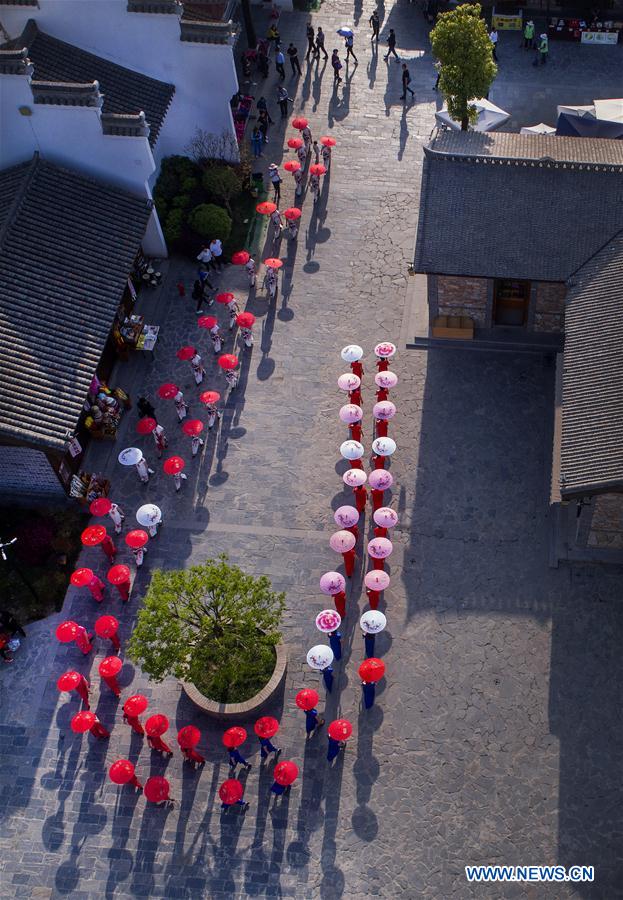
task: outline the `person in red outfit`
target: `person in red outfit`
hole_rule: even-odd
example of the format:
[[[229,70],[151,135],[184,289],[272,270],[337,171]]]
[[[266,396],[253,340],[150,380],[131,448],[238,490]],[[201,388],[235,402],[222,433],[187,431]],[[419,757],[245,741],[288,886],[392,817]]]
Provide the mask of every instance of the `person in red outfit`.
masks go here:
[[[383,420],[375,419],[375,437],[388,437],[388,420]]]
[[[357,509],[360,514],[365,510],[367,499],[367,491],[365,486],[362,485],[357,487],[353,488],[353,492],[355,500],[355,505]]]
[[[117,552],[115,545],[110,536],[106,535],[100,546],[107,557],[111,563],[113,562]]]

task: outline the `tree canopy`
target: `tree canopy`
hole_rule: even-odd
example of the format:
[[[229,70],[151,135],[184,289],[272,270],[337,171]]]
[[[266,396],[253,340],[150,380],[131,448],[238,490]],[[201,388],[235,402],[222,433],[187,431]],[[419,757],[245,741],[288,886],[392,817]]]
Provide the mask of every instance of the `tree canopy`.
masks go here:
[[[464,4],[451,11],[441,14],[430,36],[433,53],[440,65],[440,75],[439,86],[446,99],[450,116],[461,123],[462,130],[467,130],[469,121],[475,119],[476,108],[470,101],[487,96],[491,85],[497,73],[497,68],[492,57],[492,47],[485,21],[481,18],[481,4]]]

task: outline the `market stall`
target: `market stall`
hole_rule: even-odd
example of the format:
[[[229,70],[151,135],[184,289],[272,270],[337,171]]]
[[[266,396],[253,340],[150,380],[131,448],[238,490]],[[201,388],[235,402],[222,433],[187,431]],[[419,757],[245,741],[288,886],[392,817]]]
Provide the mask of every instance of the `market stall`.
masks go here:
[[[585,44],[614,45],[618,43],[623,25],[623,21],[607,20],[593,20],[590,24],[587,20],[576,18],[564,18],[552,17],[548,24],[548,39],[553,40],[562,40],[578,42]]]

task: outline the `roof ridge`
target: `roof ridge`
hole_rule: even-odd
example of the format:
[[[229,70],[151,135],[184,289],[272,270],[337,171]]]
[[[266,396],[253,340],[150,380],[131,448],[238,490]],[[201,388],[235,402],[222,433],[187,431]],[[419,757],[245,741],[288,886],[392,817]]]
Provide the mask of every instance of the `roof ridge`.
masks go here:
[[[35,150],[33,157],[22,181],[22,183],[13,200],[4,221],[0,226],[0,248],[1,250],[11,225],[14,221],[40,162],[39,152]]]
[[[426,156],[457,160],[463,160],[473,162],[483,162],[488,165],[503,164],[508,165],[538,167],[558,169],[567,168],[572,170],[607,171],[623,171],[623,163],[611,163],[556,159],[548,156],[536,157],[501,155],[475,151],[466,153],[455,150],[437,150],[431,144],[423,147]]]
[[[572,279],[586,266],[591,262],[611,244],[620,238],[623,238],[623,228],[617,231],[583,262],[568,276],[567,283],[571,287],[576,285],[572,285]]]

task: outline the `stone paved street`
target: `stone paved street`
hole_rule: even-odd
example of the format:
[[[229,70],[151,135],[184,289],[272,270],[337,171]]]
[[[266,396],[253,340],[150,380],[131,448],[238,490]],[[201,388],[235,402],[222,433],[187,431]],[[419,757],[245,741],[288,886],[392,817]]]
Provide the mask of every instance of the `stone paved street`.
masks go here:
[[[622,570],[595,566],[548,568],[548,492],[553,366],[536,356],[489,355],[456,351],[405,351],[407,266],[412,258],[423,145],[434,127],[434,74],[422,13],[404,1],[385,9],[384,32],[393,26],[410,64],[417,102],[404,108],[399,99],[399,66],[370,51],[366,25],[373,6],[367,1],[354,7],[359,65],[334,92],[329,67],[303,65],[303,78],[285,81],[316,136],[331,131],[338,142],[317,212],[307,197],[297,246],[279,247],[286,264],[275,307],[259,291],[247,304],[258,317],[255,347],[244,355],[241,385],[228,399],[219,433],[209,437],[201,457],[190,461],[188,438],[178,432],[172,404],[157,400],[158,414],[171,436],[170,449],[187,457],[189,479],[178,496],[154,458],[151,439],[135,437],[136,412],[126,415],[118,443],[94,446],[90,464],[113,475],[113,494],[129,514],[149,499],[161,505],[166,523],[135,583],[128,608],[111,598],[104,606],[122,620],[122,642],[128,637],[151,569],[195,564],[224,551],[250,572],[265,573],[287,596],[286,635],[290,659],[285,690],[271,711],[283,721],[278,743],[302,770],[293,792],[275,806],[268,800],[272,767],[263,767],[251,741],[253,767],[246,779],[250,810],[222,817],[216,792],[229,771],[218,729],[195,710],[172,680],[153,685],[127,661],[122,672],[123,691],[144,692],[175,728],[193,722],[201,728],[209,764],[198,772],[150,753],[122,722],[120,706],[99,684],[97,661],[61,645],[48,637],[61,617],[34,625],[14,665],[2,673],[0,716],[0,897],[5,898],[232,898],[242,897],[349,898],[614,898],[623,896],[621,764]],[[356,614],[346,619],[344,656],[326,710],[328,721],[342,714],[355,725],[346,753],[329,768],[324,733],[305,743],[302,714],[293,706],[294,693],[319,681],[305,663],[305,651],[318,640],[313,617],[324,605],[317,578],[339,561],[328,545],[335,508],[344,502],[338,447],[347,434],[337,418],[341,346],[354,341],[365,347],[364,442],[370,447],[374,344],[383,337],[401,344],[393,369],[397,375],[393,504],[400,514],[385,601],[389,627],[376,644],[388,667],[375,709],[361,710],[357,667],[364,654]],[[620,94],[621,48],[554,46],[548,70],[532,70],[515,44],[518,35],[501,35],[501,72],[490,99],[513,109],[512,127],[550,119],[556,102],[577,103]],[[140,298],[146,318],[164,324],[154,359],[137,358],[120,368],[117,380],[136,396],[174,379],[192,401],[191,414],[201,414],[188,364],[177,361],[174,350],[190,340],[202,348],[210,370],[202,388],[225,387],[189,300],[180,300],[174,285],[194,279],[193,264],[172,259],[163,293]],[[595,865],[596,884],[472,886],[465,881],[465,863]],[[92,674],[96,713],[114,730],[109,744],[75,737],[68,727],[77,702],[57,693],[55,677],[70,666]],[[146,806],[144,799],[107,781],[107,765],[120,755],[135,761],[139,777],[167,771],[177,803],[171,811]],[[146,487],[115,462],[120,448],[143,441],[156,474]],[[330,35],[354,14],[349,3],[326,3],[312,19]],[[71,588],[62,614],[88,624],[99,612],[92,601]],[[288,14],[279,22],[283,37],[304,47],[305,15]],[[276,124],[262,164],[283,161],[286,143]],[[350,590],[350,606],[363,608],[361,542],[358,568]],[[248,295],[240,271],[227,267],[220,284]],[[100,551],[86,551],[80,559],[105,573]],[[286,174],[283,209],[294,197]]]

